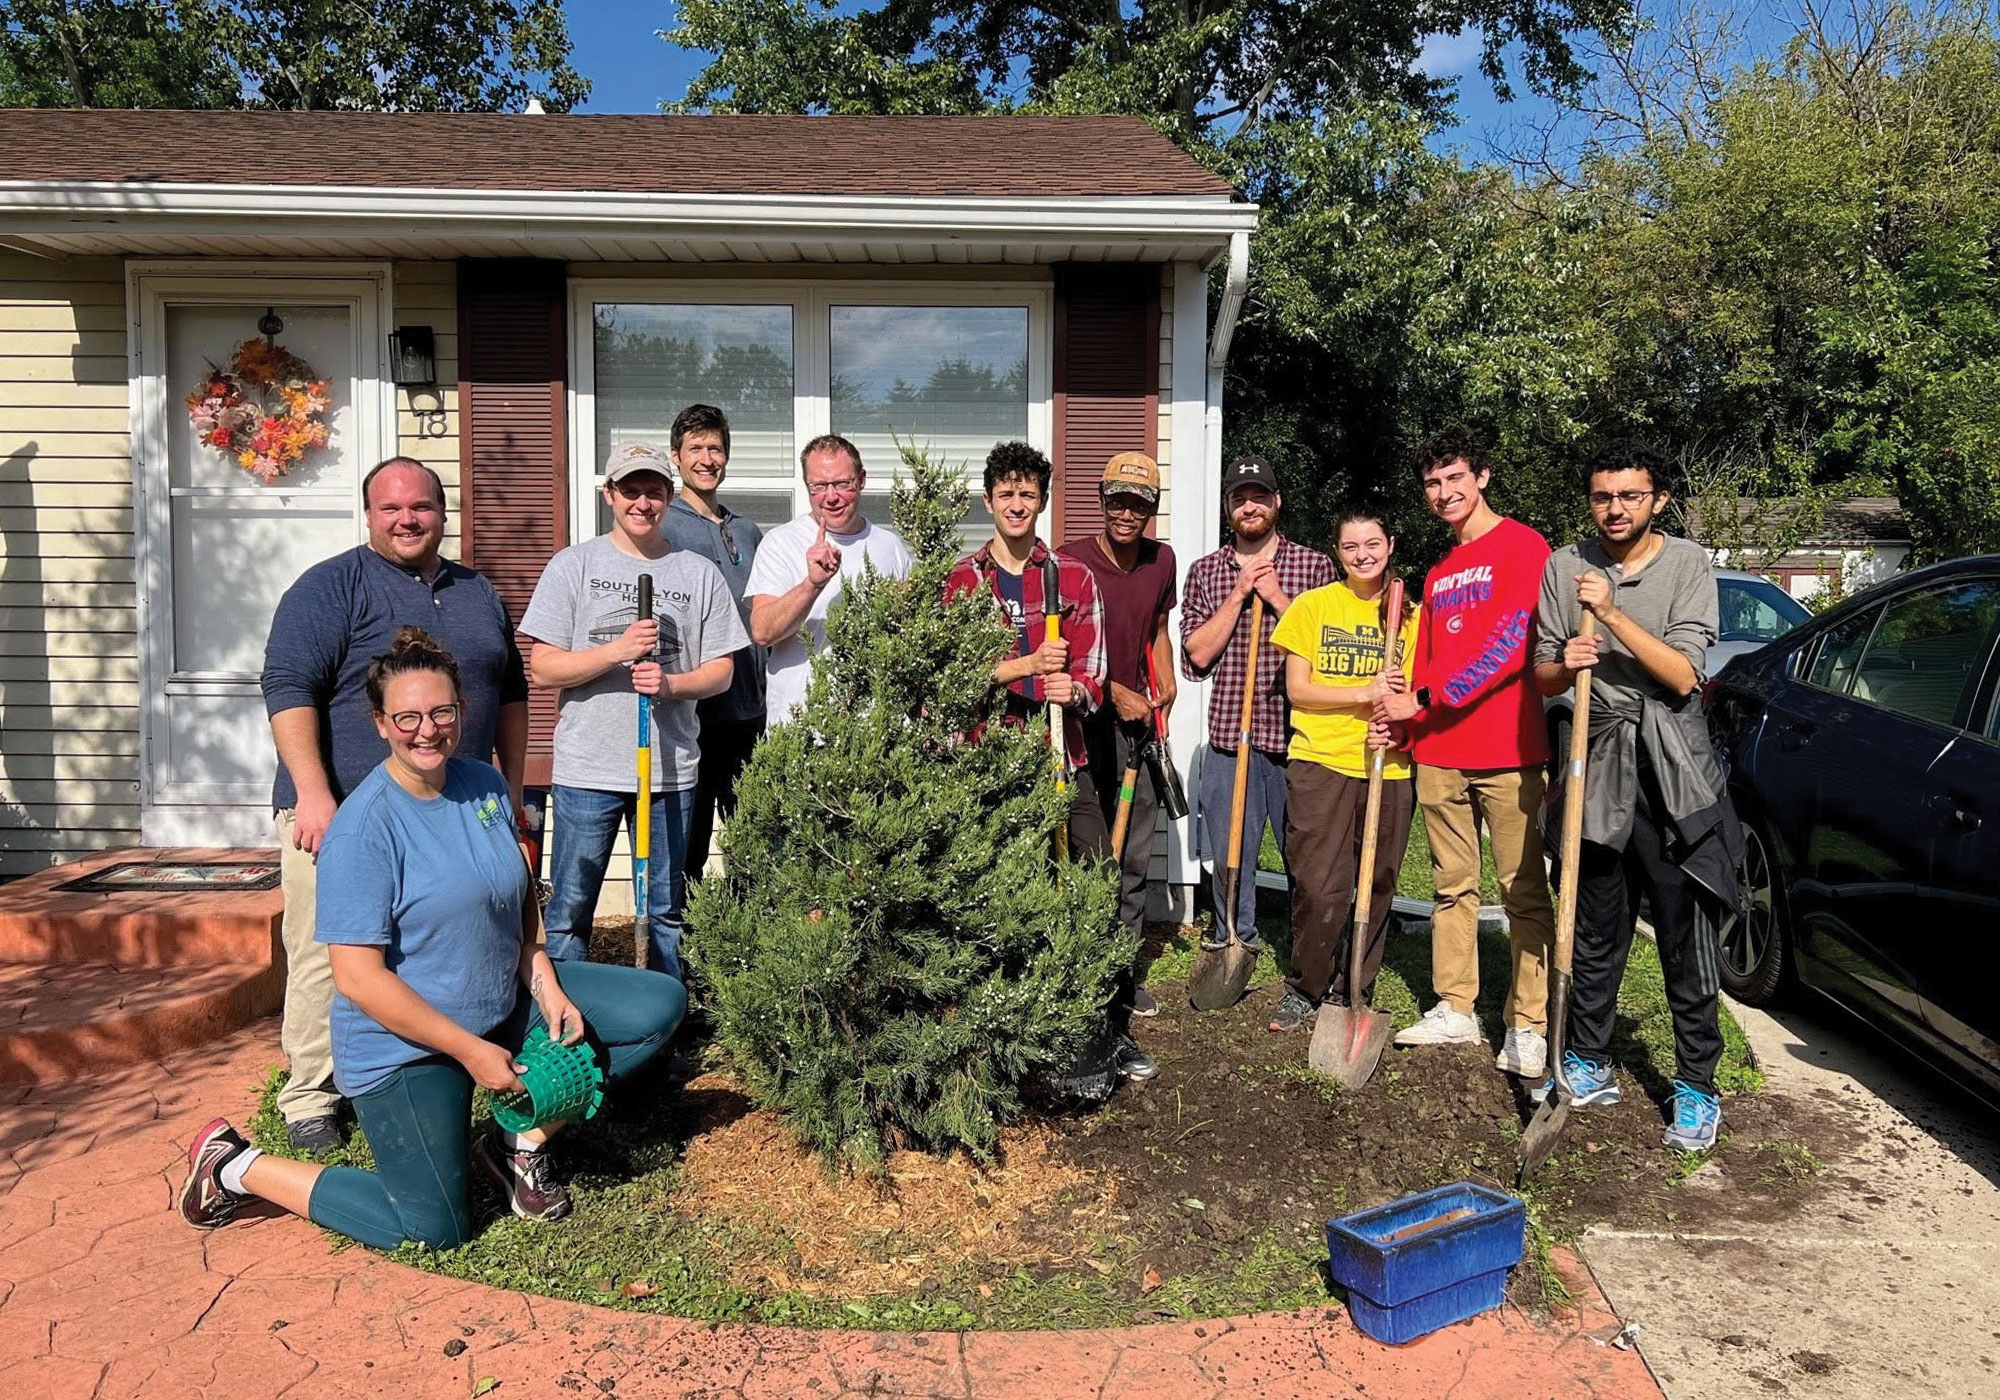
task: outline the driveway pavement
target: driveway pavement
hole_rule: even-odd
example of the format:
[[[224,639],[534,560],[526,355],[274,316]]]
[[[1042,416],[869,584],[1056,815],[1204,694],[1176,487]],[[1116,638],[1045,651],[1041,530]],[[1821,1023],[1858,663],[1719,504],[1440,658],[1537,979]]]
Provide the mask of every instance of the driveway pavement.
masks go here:
[[[1821,1192],[1799,1212],[1774,1227],[1749,1223],[1707,1228],[1698,1236],[1592,1230],[1582,1248],[1618,1316],[1641,1326],[1640,1347],[1671,1400],[1799,1397],[1803,1400],[1987,1400],[2000,1395],[2000,1120],[1828,1007],[1770,1014],[1734,1007],[1768,1076],[1769,1092],[1806,1100],[1825,1122],[1848,1125],[1829,1150],[1822,1138]],[[1687,1188],[1726,1193],[1731,1183],[1701,1173]]]

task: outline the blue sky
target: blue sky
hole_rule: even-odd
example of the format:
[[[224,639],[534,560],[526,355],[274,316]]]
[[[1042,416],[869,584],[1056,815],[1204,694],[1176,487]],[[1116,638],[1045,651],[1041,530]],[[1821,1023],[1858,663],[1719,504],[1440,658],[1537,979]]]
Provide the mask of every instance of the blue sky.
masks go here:
[[[673,0],[592,0],[568,6],[568,22],[574,49],[573,64],[594,83],[591,95],[580,111],[638,113],[655,111],[660,100],[679,99],[704,62],[701,55],[678,49],[655,37],[655,32],[676,22]],[[1478,155],[1483,134],[1545,108],[1536,99],[1522,97],[1510,104],[1498,103],[1488,82],[1477,72],[1478,36],[1436,37],[1424,50],[1423,65],[1436,76],[1459,76],[1462,125],[1438,138],[1441,146],[1465,146]]]

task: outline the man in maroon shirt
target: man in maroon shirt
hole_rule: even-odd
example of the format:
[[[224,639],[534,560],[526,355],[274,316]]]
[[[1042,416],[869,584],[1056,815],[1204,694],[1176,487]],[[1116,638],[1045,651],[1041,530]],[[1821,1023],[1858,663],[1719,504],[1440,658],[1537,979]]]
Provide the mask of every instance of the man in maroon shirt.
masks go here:
[[[1234,540],[1194,561],[1184,588],[1181,624],[1183,676],[1192,680],[1214,677],[1208,712],[1209,747],[1202,760],[1197,806],[1207,856],[1212,862],[1218,915],[1210,946],[1224,946],[1232,929],[1239,943],[1257,948],[1255,871],[1266,821],[1283,843],[1290,713],[1282,681],[1284,653],[1269,644],[1278,620],[1296,595],[1334,582],[1337,576],[1330,557],[1290,541],[1277,529],[1282,500],[1274,470],[1263,458],[1243,457],[1230,464],[1223,477],[1224,509]],[[1226,863],[1233,780],[1245,685],[1252,687],[1253,705],[1236,910],[1221,909],[1219,886]],[[1256,676],[1248,674],[1253,596],[1264,603]]]
[[[1150,769],[1137,758],[1152,729],[1154,706],[1167,711],[1175,696],[1175,685],[1167,616],[1175,604],[1176,560],[1171,547],[1145,535],[1157,511],[1160,479],[1157,464],[1145,454],[1127,451],[1110,458],[1099,485],[1105,523],[1098,533],[1064,543],[1059,554],[1083,565],[1093,574],[1103,611],[1108,703],[1084,719],[1084,733],[1089,766],[1108,829],[1114,831],[1124,772],[1137,770],[1121,857],[1122,877],[1119,917],[1130,934],[1142,935],[1147,895],[1147,881],[1157,827],[1158,801]],[[1132,1015],[1157,1016],[1158,1003],[1143,987],[1128,988]],[[1160,677],[1160,693],[1152,693],[1149,684],[1149,673]]]

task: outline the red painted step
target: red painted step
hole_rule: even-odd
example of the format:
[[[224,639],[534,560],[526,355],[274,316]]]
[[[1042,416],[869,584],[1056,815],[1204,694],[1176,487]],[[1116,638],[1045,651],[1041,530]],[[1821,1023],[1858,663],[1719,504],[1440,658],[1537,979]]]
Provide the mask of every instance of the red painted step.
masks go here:
[[[107,851],[0,886],[0,963],[102,963],[125,967],[212,966],[219,963],[265,964],[282,961],[279,938],[283,903],[281,891],[150,892],[84,893],[58,890],[55,886],[119,862],[273,860],[273,850],[191,850],[154,848]]]
[[[14,964],[0,965],[0,1082],[45,1084],[64,1081],[206,1044],[258,1017],[275,1011],[283,1004],[283,968],[268,961],[262,964],[226,963],[184,968]]]

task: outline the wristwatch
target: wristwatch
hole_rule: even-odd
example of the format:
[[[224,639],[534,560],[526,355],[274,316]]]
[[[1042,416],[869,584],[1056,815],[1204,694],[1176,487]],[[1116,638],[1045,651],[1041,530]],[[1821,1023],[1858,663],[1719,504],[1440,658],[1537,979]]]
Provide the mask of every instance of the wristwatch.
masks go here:
[[[1431,702],[1431,689],[1427,686],[1419,686],[1414,692],[1414,697],[1419,711],[1429,709]]]

